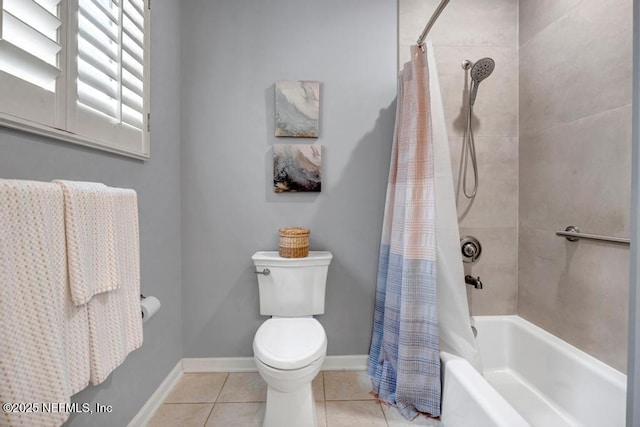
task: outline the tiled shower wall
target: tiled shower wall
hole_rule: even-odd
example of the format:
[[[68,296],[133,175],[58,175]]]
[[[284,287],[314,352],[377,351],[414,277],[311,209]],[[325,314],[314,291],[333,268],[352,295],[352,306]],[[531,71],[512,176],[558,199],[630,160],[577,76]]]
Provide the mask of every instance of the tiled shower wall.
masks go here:
[[[466,272],[480,277],[484,284],[484,290],[468,289],[472,314],[516,314],[518,195],[518,103],[517,0],[452,0],[431,31],[429,37],[433,42],[442,92],[451,150],[454,184],[459,191],[458,207],[461,236],[472,235],[479,239],[483,248],[483,255],[474,266],[465,265]],[[474,61],[484,57],[492,57],[497,65],[492,75],[480,83],[473,119],[479,171],[479,189],[472,206],[458,187],[462,141],[466,123],[466,74],[460,65],[465,58]],[[409,60],[409,46],[414,44],[440,0],[399,0],[399,64]]]
[[[629,247],[583,240],[575,244],[555,235],[555,231],[574,224],[587,233],[629,237],[631,153],[632,0],[627,0],[520,1],[519,27],[520,89],[519,95],[520,129],[520,223],[518,293],[518,311],[520,315],[623,372],[626,368]]]
[[[463,197],[458,199],[461,233],[477,236],[483,244],[483,258],[467,272],[480,276],[485,286],[483,291],[469,290],[472,314],[518,314],[621,371],[626,371],[626,351],[628,280],[628,246],[586,241],[571,243],[555,235],[555,231],[576,224],[583,232],[628,237],[629,231],[631,124],[631,43],[632,39],[631,0],[457,0],[450,2],[431,32],[443,95],[451,149],[454,181],[459,181],[460,150],[464,124],[465,75],[460,66],[461,60],[492,56],[497,63],[494,73],[480,84],[474,119],[480,178],[479,194],[471,207]],[[399,64],[409,59],[408,50],[441,0],[399,0]]]

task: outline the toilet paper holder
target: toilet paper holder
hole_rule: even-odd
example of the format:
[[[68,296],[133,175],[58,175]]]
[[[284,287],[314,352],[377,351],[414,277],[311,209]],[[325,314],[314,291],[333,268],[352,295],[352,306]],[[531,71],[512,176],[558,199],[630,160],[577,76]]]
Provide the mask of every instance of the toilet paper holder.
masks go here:
[[[157,298],[153,297],[146,297],[142,294],[140,294],[140,305],[141,315],[143,323],[145,323],[152,317],[157,313],[161,306],[160,302]]]
[[[146,297],[142,294],[140,294],[140,301],[142,302]],[[141,316],[144,321],[144,313],[141,309]]]

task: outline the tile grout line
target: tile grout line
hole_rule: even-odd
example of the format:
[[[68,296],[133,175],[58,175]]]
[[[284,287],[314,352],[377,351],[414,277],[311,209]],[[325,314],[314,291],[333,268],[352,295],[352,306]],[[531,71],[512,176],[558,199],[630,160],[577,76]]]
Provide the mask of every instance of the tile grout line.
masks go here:
[[[225,372],[226,375],[222,385],[216,396],[214,403],[218,403],[218,398],[219,400],[221,393],[222,395],[222,390],[223,390],[230,376],[230,372]]]
[[[377,402],[380,409],[383,415],[383,417],[387,426],[388,427],[389,427],[389,420],[388,420],[385,412],[382,406],[382,404],[381,402]]]
[[[220,402],[220,398],[224,389],[229,382],[232,372],[224,372],[225,376],[221,386],[213,401],[208,401],[165,403],[162,405],[207,405],[211,404],[212,406],[204,421],[203,427],[213,420],[213,411],[218,405],[227,403],[239,405],[248,404],[265,404],[264,400],[258,401],[252,400],[248,401],[228,402]],[[328,415],[327,402],[340,402],[351,403],[376,401],[373,399],[368,398],[364,399],[355,398],[331,400],[327,399],[327,394],[324,371],[320,371],[321,379],[323,401],[316,401],[316,405],[324,412],[325,427],[329,426],[327,417]],[[376,404],[382,412],[383,418],[387,427],[390,425],[385,413],[380,404]]]
[[[218,392],[213,403],[211,410],[208,415],[203,426],[203,427],[207,427],[206,426],[208,422],[211,418],[213,411],[215,408],[217,404],[217,402],[224,387],[229,377],[229,373],[227,372],[224,379],[223,383]]]
[[[206,425],[211,417],[213,411],[215,407],[215,402],[214,402],[210,411],[202,426],[202,427],[206,427]]]
[[[520,44],[521,40],[520,39],[519,28],[518,31],[518,40],[519,48],[522,48],[534,39],[541,33],[559,21],[565,18],[571,13],[578,7],[582,5],[583,0],[579,0],[576,4],[572,6],[562,14],[558,17],[552,21],[548,23],[538,30],[526,40]],[[520,21],[519,16],[518,17],[518,26]]]
[[[628,107],[632,105],[632,103],[625,103],[608,109],[587,114],[583,116],[578,117],[566,122],[558,123],[548,127],[536,128],[530,129],[526,129],[521,132],[518,137],[544,133],[563,127],[568,126],[580,121],[589,119],[602,114],[608,113]]]
[[[320,371],[320,373],[322,380],[322,395],[323,397],[322,404],[324,412],[324,427],[329,427],[328,424],[328,414],[326,402],[327,402],[326,393],[325,380],[324,371]]]
[[[321,371],[322,378],[323,394],[323,401],[325,402],[327,401],[326,392],[325,380],[324,371]],[[326,413],[325,411],[325,415],[326,417]],[[325,407],[326,409],[326,404]],[[326,421],[325,422],[326,424]]]

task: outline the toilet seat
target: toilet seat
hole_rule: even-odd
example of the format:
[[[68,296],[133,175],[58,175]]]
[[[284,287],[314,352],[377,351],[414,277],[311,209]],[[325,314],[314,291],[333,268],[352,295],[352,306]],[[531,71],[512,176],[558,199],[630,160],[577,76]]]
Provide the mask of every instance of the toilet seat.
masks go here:
[[[326,354],[327,338],[322,326],[315,318],[273,318],[267,320],[260,326],[255,335],[253,345],[255,357],[263,363],[276,369],[285,370],[294,370],[306,367]]]

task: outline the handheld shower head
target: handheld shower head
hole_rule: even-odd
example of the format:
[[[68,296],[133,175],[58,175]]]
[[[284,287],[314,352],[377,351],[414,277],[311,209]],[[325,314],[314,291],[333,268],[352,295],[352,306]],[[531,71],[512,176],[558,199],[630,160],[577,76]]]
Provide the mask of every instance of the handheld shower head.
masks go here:
[[[487,78],[493,71],[495,67],[495,61],[491,58],[487,57],[479,60],[472,66],[471,71],[471,75],[472,79],[478,83],[483,80]]]
[[[477,90],[479,83],[488,77],[493,72],[495,67],[495,63],[493,59],[487,57],[479,60],[472,66],[470,74],[472,80],[471,91],[469,101],[471,106],[474,105],[477,94]]]

